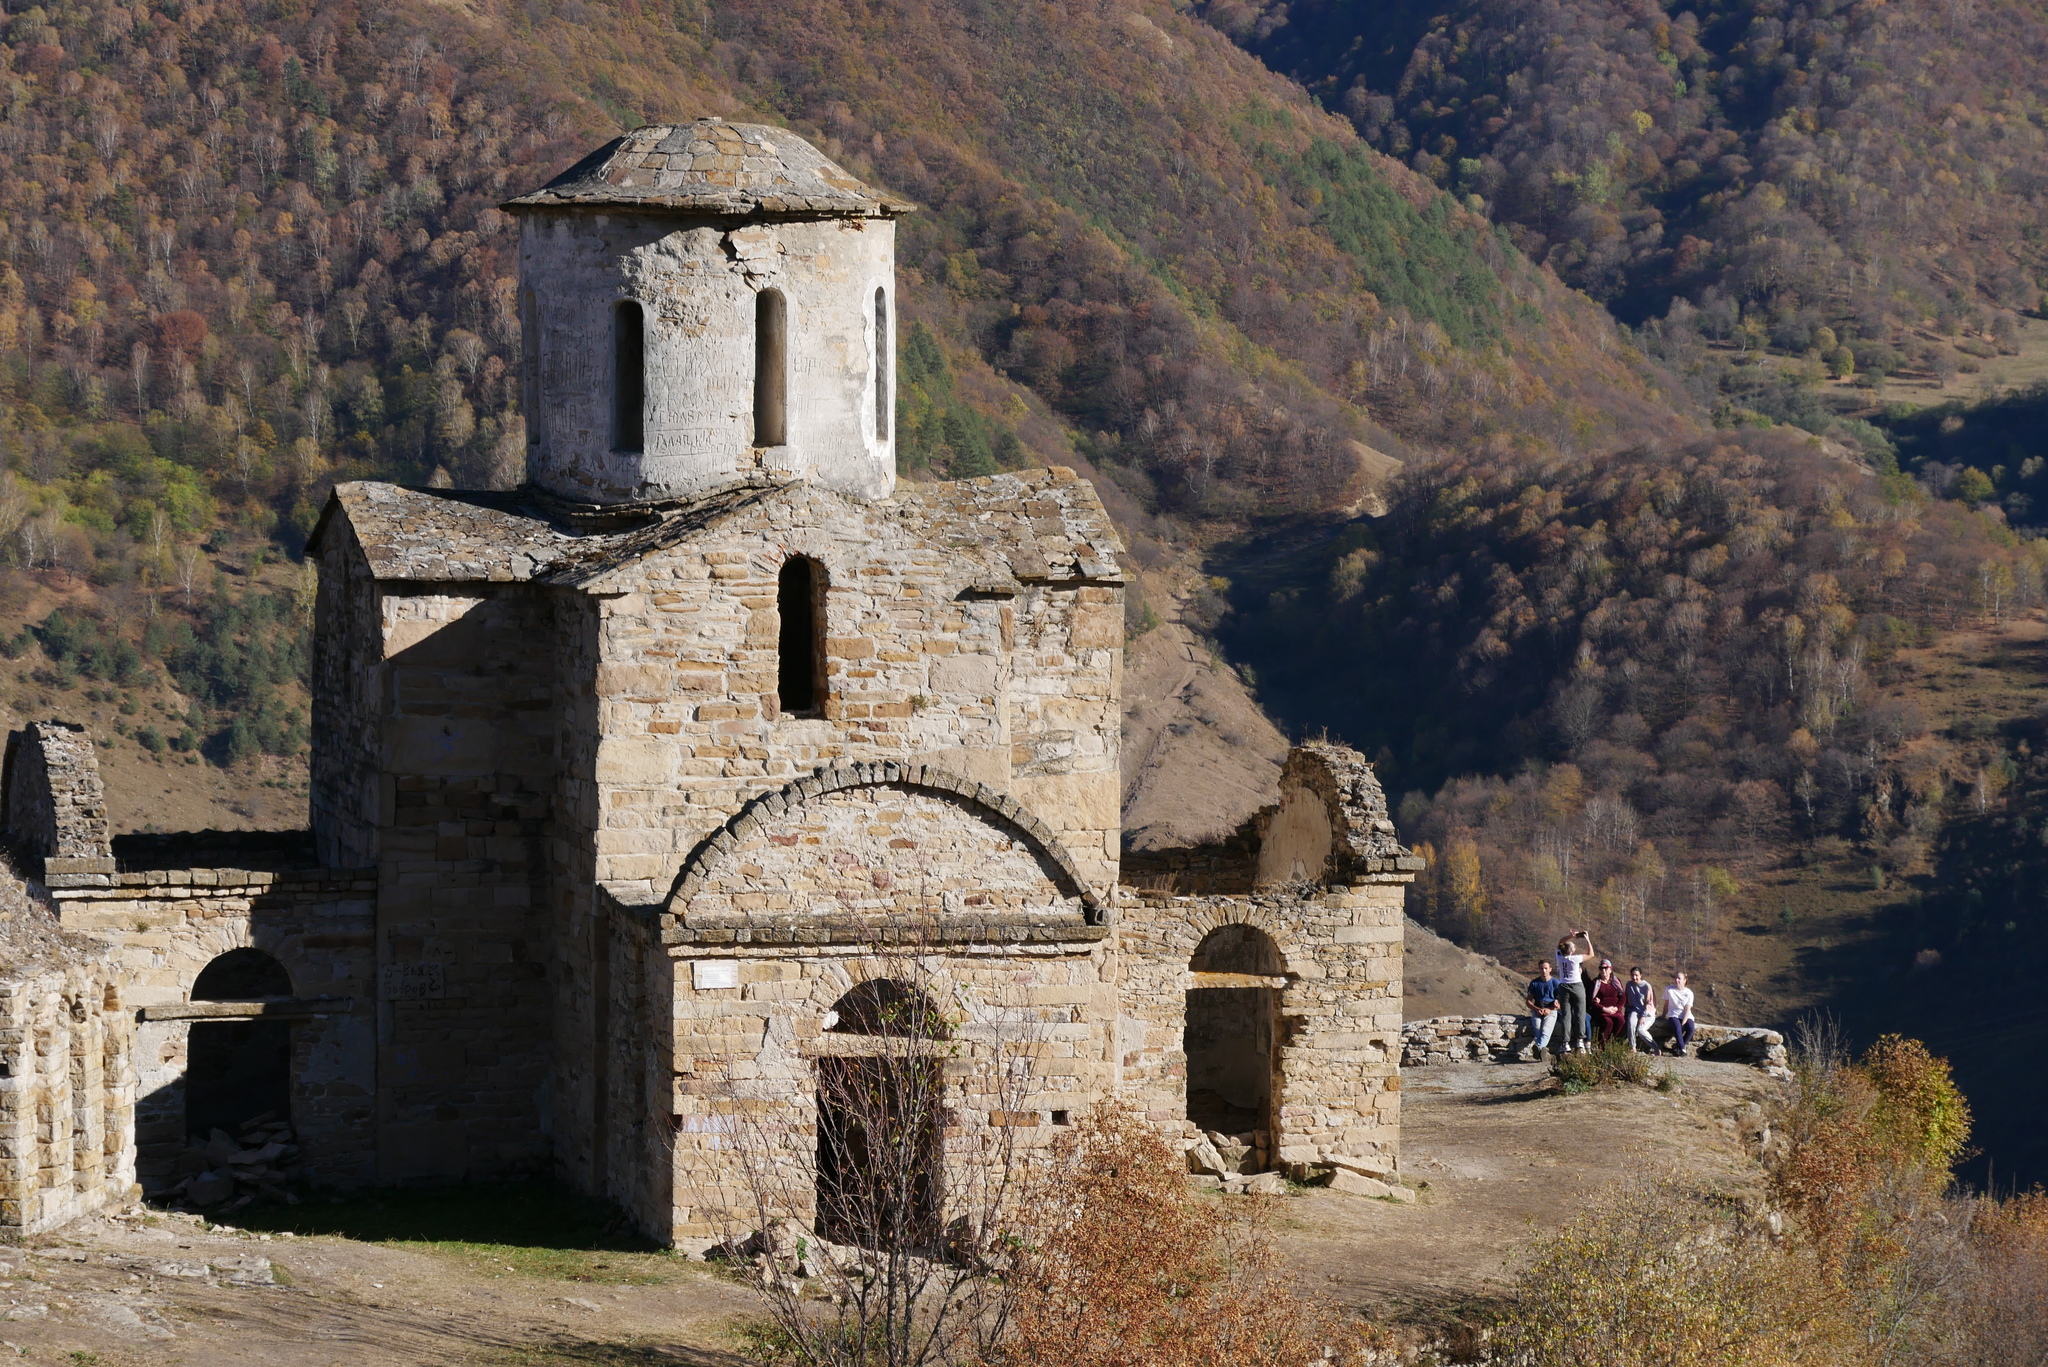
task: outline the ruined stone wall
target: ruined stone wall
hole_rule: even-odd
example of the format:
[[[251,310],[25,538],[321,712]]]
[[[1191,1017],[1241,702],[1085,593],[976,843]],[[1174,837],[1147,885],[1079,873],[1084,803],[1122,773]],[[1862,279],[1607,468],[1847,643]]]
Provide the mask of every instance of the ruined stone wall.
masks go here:
[[[1025,585],[996,593],[975,591],[977,565],[959,553],[911,538],[887,509],[812,494],[763,509],[759,525],[736,525],[675,552],[658,554],[599,586],[620,592],[597,603],[595,685],[599,740],[594,762],[597,879],[664,892],[693,848],[746,800],[831,762],[870,759],[935,763],[1015,797],[1059,834],[1084,876],[1097,890],[1112,886],[1116,870],[1121,588],[1095,585]],[[819,717],[784,716],[777,700],[777,572],[792,553],[825,565],[828,698]]]
[[[104,791],[92,742],[81,727],[53,721],[31,723],[8,737],[5,764],[5,839],[9,848],[37,874],[111,873],[111,850]]]
[[[145,1187],[161,1190],[195,1166],[187,1150],[184,1082],[191,1020],[175,1010],[189,1005],[194,982],[207,965],[232,949],[255,947],[278,961],[290,976],[294,996],[312,1009],[291,1016],[292,1121],[298,1136],[298,1175],[317,1184],[351,1187],[377,1180],[375,1114],[376,871],[173,868],[68,877],[52,891],[63,927],[107,944],[107,972],[121,984],[125,1006],[142,1018],[134,1028],[134,1167]]]
[[[1273,1076],[1269,1149],[1278,1164],[1297,1169],[1329,1166],[1339,1159],[1392,1172],[1398,1165],[1401,1004],[1402,874],[1383,874],[1357,884],[1308,893],[1274,893],[1240,897],[1136,897],[1126,894],[1119,930],[1123,967],[1118,1039],[1120,1087],[1125,1103],[1167,1132],[1193,1138],[1197,1130],[1187,1119],[1187,1058],[1184,1047],[1188,990],[1219,979],[1197,978],[1188,967],[1202,939],[1220,927],[1247,925],[1270,937],[1283,959]]]
[[[312,745],[309,804],[318,860],[327,867],[356,868],[375,863],[380,801],[378,762],[383,652],[375,584],[347,518],[330,518],[320,538],[312,686]]]
[[[543,904],[549,860],[547,843],[558,762],[552,604],[545,595],[510,586],[405,594],[387,586],[379,595],[383,659],[378,850],[378,1129],[382,1180],[482,1179],[543,1170],[552,1151],[542,1104],[549,1072],[550,994],[546,980],[553,936]]]
[[[529,470],[535,481],[572,500],[604,502],[688,497],[756,469],[778,474],[803,474],[862,497],[882,497],[894,483],[893,376],[882,399],[883,431],[877,432],[875,366],[894,357],[894,223],[875,219],[747,224],[655,214],[531,213],[521,216],[521,308],[529,339]],[[756,299],[772,288],[786,299],[787,444],[756,450],[754,426]],[[646,384],[643,450],[612,450],[613,309],[629,298],[644,309]],[[879,288],[887,299],[887,326],[878,355],[874,297]]]
[[[104,1206],[136,1199],[133,1111],[135,1098],[131,1019],[108,964],[81,960],[46,964],[16,962],[0,979],[0,1234],[21,1235],[43,1232]]]

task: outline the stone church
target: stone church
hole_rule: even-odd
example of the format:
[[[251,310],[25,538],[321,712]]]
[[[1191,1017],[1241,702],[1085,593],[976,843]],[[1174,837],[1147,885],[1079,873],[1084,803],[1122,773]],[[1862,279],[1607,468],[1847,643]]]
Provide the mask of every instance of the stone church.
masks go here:
[[[1118,1107],[1183,1138],[1242,1132],[1245,1167],[1387,1175],[1398,1170],[1402,886],[1421,865],[1398,845],[1371,769],[1340,746],[1305,745],[1289,758],[1276,805],[1214,847],[1126,858],[1120,849],[1119,750],[1124,581],[1119,540],[1091,484],[1058,466],[948,483],[901,484],[894,473],[895,221],[909,210],[784,130],[712,119],[627,133],[506,210],[519,218],[528,484],[509,494],[349,483],[336,489],[308,549],[318,566],[309,832],[110,836],[91,739],[59,721],[25,726],[6,747],[5,835],[18,866],[69,934],[12,955],[0,984],[0,1227],[32,1232],[112,1200],[195,1192],[207,1135],[289,1118],[293,1182],[334,1188],[549,1175],[614,1202],[651,1236],[708,1242],[734,1179],[729,1117],[740,1102],[815,1124],[818,1061],[862,1046],[843,1006],[914,949],[922,973],[971,1024],[1024,1004],[1042,1033],[1019,1104],[949,1096],[947,1129],[1011,1126],[1038,1143],[1089,1108]]]

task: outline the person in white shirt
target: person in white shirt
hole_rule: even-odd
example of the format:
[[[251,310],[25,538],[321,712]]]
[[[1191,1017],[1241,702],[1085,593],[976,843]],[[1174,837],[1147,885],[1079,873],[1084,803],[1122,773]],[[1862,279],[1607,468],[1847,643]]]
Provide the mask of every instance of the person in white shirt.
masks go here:
[[[1559,985],[1558,999],[1563,1050],[1585,1052],[1589,1050],[1590,1024],[1588,1013],[1584,967],[1587,961],[1595,957],[1589,930],[1578,930],[1560,940],[1553,960]],[[1587,950],[1583,953],[1577,952],[1577,941],[1583,937]]]
[[[1671,985],[1666,989],[1664,999],[1665,1014],[1673,1029],[1675,1050],[1678,1056],[1685,1056],[1697,1026],[1693,1013],[1694,993],[1687,985],[1687,974],[1680,972],[1675,974]]]

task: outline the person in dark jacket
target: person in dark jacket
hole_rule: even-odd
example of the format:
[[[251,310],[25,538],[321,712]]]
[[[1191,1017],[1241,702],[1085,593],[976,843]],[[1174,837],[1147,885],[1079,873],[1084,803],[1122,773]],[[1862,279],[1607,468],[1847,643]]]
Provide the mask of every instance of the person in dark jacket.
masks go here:
[[[1531,1058],[1539,1058],[1551,1044],[1553,1031],[1557,1023],[1559,1010],[1558,987],[1552,964],[1547,958],[1538,963],[1538,977],[1529,983],[1525,996],[1530,1012],[1530,1025],[1534,1040]],[[1565,1050],[1560,1046],[1553,1051],[1553,1056],[1561,1055]]]
[[[1598,1040],[1601,1045],[1624,1037],[1626,998],[1624,986],[1616,976],[1611,960],[1603,959],[1600,964],[1599,974],[1591,989],[1592,1016],[1598,1027]]]

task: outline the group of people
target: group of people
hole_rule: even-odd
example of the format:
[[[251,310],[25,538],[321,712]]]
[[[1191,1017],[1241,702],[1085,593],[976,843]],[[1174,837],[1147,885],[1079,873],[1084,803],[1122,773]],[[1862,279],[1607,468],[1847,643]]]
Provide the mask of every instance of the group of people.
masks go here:
[[[1529,983],[1526,994],[1536,1055],[1550,1049],[1553,1056],[1591,1049],[1595,1030],[1600,1043],[1624,1038],[1632,1049],[1653,1053],[1661,1051],[1651,1032],[1660,1011],[1657,990],[1639,967],[1631,969],[1626,982],[1617,978],[1612,960],[1600,958],[1596,977],[1588,980],[1588,966],[1597,957],[1589,930],[1577,930],[1561,940],[1553,957],[1538,963],[1538,977]],[[1679,971],[1662,993],[1661,1014],[1670,1022],[1676,1055],[1686,1056],[1696,1028],[1693,991],[1687,986],[1687,975]]]

